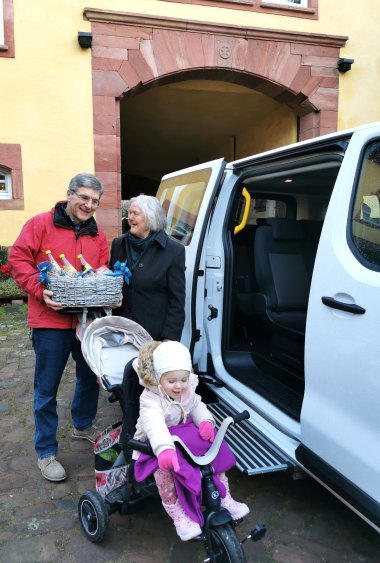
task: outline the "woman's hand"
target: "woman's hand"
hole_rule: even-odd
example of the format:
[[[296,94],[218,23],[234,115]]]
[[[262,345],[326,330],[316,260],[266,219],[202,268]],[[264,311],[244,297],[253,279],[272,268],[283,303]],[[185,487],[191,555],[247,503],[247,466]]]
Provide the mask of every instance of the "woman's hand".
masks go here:
[[[180,469],[176,452],[174,449],[167,449],[163,451],[158,455],[158,464],[160,469],[162,470],[178,472]]]
[[[198,429],[200,437],[204,440],[209,441],[212,443],[214,440],[214,428],[213,424],[209,421],[202,421],[199,425]]]
[[[51,298],[53,294],[53,292],[47,289],[45,289],[42,296],[44,301],[45,305],[52,309],[57,311],[63,309],[64,307],[61,303],[53,301]]]

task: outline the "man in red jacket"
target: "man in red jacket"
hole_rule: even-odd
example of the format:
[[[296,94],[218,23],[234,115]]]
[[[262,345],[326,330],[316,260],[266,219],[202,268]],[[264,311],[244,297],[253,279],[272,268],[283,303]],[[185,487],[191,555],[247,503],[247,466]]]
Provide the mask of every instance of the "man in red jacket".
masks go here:
[[[105,235],[98,227],[93,216],[99,205],[104,190],[98,179],[90,174],[77,174],[69,183],[66,201],[59,201],[51,211],[34,216],[24,226],[9,254],[9,261],[13,278],[28,295],[28,324],[33,330],[32,340],[36,358],[34,388],[35,445],[39,467],[43,476],[50,481],[63,481],[66,477],[66,471],[57,459],[58,444],[56,435],[58,423],[57,406],[57,392],[70,352],[76,363],[76,385],[71,410],[74,427],[72,437],[94,442],[95,431],[93,424],[97,410],[99,388],[96,377],[84,360],[80,343],[76,336],[77,315],[63,314],[61,304],[52,300],[52,293],[38,281],[37,264],[47,260],[46,250],[50,250],[54,259],[63,253],[70,263],[80,272],[81,266],[77,257],[80,253],[94,269],[108,264],[108,247]]]

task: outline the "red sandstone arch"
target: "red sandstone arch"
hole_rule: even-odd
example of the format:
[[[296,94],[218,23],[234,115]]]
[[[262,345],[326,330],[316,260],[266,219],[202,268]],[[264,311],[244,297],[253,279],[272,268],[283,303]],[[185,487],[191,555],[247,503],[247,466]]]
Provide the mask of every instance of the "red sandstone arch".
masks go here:
[[[120,233],[120,203],[121,197],[119,105],[120,97],[169,82],[203,77],[237,83],[256,90],[291,108],[300,119],[299,140],[335,131],[337,127],[338,97],[339,82],[336,67],[340,47],[344,46],[347,37],[323,35],[218,25],[186,20],[133,15],[85,8],[85,15],[92,23],[93,42],[92,56],[95,166],[95,173],[107,186],[104,202],[98,213],[109,240]]]

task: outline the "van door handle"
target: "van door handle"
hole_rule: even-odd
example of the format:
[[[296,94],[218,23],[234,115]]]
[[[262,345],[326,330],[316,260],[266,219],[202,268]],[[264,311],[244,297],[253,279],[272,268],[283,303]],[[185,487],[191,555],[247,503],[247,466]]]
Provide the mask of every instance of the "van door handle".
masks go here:
[[[348,312],[361,315],[365,313],[366,311],[364,308],[355,304],[346,303],[336,300],[331,297],[323,296],[321,299],[324,304],[329,307]]]

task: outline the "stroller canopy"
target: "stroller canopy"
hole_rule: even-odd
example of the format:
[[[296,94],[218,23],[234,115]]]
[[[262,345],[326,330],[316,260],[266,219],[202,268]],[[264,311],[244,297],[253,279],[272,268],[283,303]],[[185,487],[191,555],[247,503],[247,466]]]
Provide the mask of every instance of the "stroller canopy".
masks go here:
[[[128,361],[137,356],[139,348],[144,344],[152,340],[152,338],[146,330],[134,321],[118,316],[108,316],[96,319],[91,323],[85,332],[81,344],[83,355],[87,363],[93,372],[98,376],[103,388],[108,390],[113,386],[118,386],[122,383],[124,368]]]

